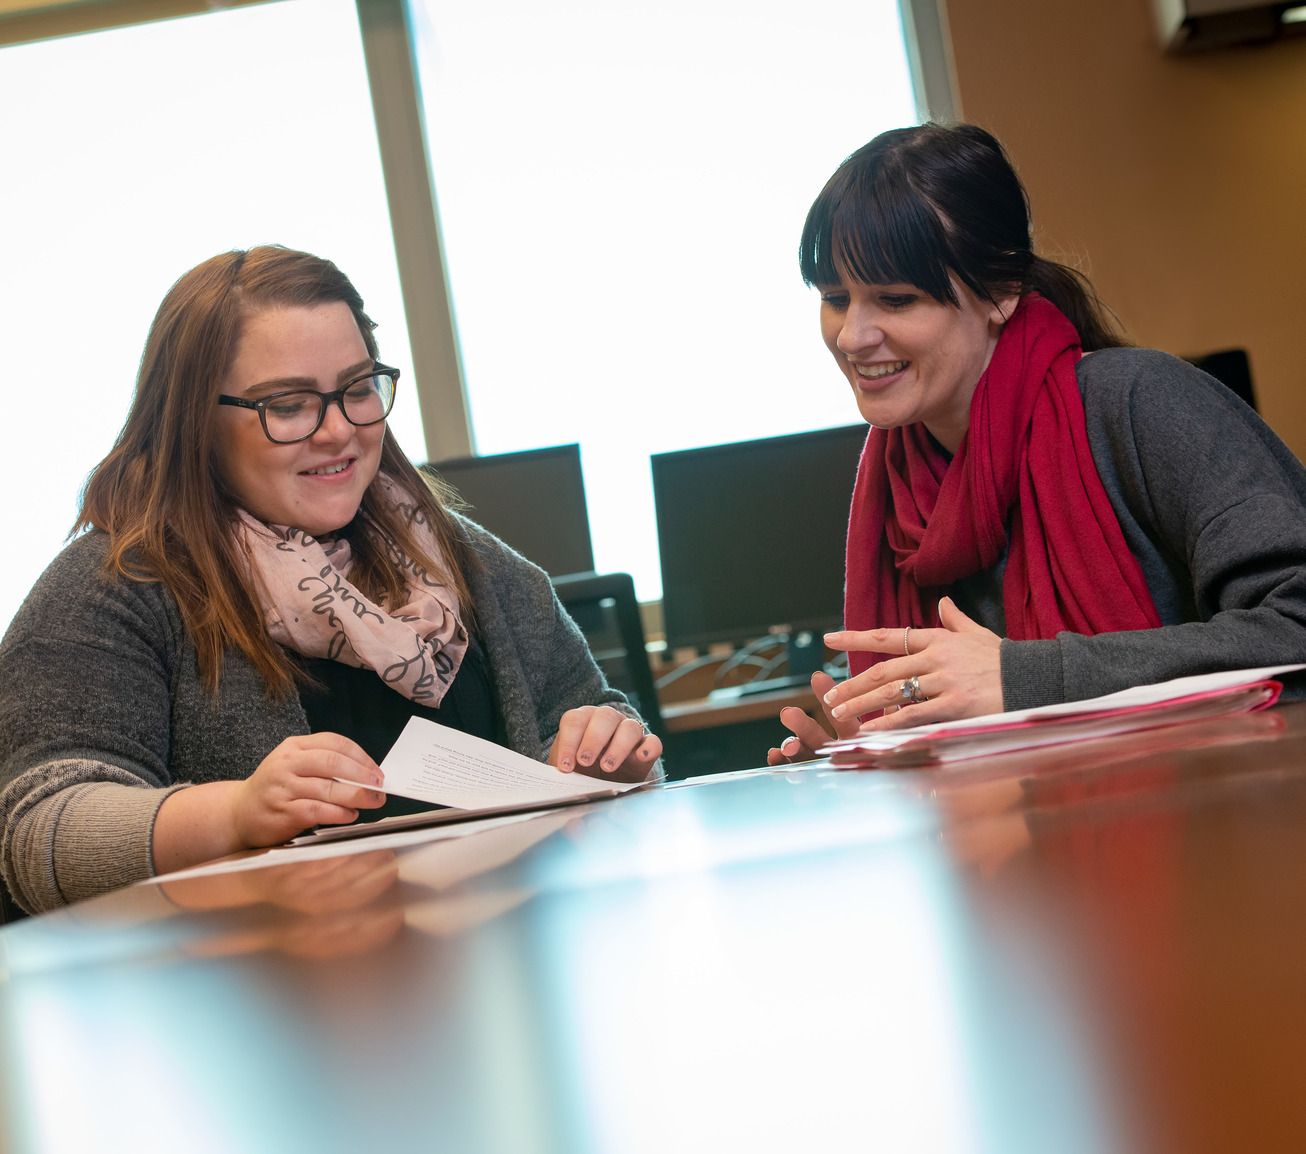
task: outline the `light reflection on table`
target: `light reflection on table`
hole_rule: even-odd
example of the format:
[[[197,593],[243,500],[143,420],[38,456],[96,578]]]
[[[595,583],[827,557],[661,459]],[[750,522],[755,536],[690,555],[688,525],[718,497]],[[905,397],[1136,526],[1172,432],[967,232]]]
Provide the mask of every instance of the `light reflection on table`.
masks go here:
[[[521,1152],[942,1150],[959,1151],[1275,1150],[1306,1147],[1295,1101],[1305,1065],[1306,705],[1248,717],[981,761],[960,769],[890,773],[782,771],[667,787],[458,839],[306,863],[142,886],[2,931],[3,1111],[10,1151],[408,1149]]]

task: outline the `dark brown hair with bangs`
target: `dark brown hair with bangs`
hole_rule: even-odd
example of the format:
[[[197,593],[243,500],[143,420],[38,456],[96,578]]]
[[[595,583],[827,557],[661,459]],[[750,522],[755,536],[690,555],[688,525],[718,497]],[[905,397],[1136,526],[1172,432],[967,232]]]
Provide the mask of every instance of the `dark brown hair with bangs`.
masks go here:
[[[240,506],[221,480],[216,458],[216,400],[235,354],[244,317],[265,310],[346,302],[354,316],[370,357],[377,359],[374,327],[354,286],[331,261],[275,245],[214,256],[181,277],[166,295],[150,328],[128,417],[111,451],[88,479],[74,532],[94,527],[109,534],[108,575],[162,583],[176,598],[188,635],[196,647],[203,683],[216,692],[226,649],[240,649],[257,667],[273,696],[285,698],[294,691],[297,667],[269,636],[233,532]],[[393,552],[395,547],[456,588],[465,621],[474,616],[464,574],[474,561],[461,531],[444,506],[447,493],[411,465],[387,428],[379,468],[415,496],[419,510],[406,514],[381,501],[376,483],[369,487],[348,532],[354,561],[349,579],[369,598],[396,606],[406,586]],[[432,527],[447,563],[442,567],[426,554],[415,538],[412,522],[420,516]]]
[[[1127,344],[1110,312],[1100,301],[1089,280],[1077,270],[1033,254],[1028,196],[1001,144],[986,130],[970,124],[947,126],[929,123],[885,132],[847,158],[834,173],[807,214],[799,252],[801,274],[808,285],[831,286],[841,284],[841,270],[861,284],[912,284],[943,304],[958,305],[950,273],[984,300],[1036,291],[1057,306],[1075,324],[1085,351]]]

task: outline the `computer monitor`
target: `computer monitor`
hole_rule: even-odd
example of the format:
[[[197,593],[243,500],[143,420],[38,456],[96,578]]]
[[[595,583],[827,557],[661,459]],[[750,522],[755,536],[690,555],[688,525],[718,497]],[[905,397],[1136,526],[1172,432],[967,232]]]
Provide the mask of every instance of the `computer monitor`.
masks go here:
[[[851,494],[868,426],[858,425],[654,455],[651,460],[663,584],[663,614],[667,643],[673,648],[752,640],[784,626],[821,633],[842,623],[846,533]]]
[[[594,562],[578,444],[568,445],[496,455],[453,459],[424,465],[453,487],[468,505],[461,511],[541,567],[552,577],[594,571]]]

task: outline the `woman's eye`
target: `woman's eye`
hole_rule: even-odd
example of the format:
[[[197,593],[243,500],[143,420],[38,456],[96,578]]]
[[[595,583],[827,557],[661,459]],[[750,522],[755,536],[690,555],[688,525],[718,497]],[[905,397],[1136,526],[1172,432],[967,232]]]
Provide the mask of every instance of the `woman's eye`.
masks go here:
[[[893,294],[881,297],[881,302],[884,307],[892,309],[904,309],[915,303],[918,298],[914,295],[910,294]]]
[[[848,297],[846,293],[829,292],[820,294],[822,303],[830,305],[836,308],[846,308],[848,303]]]
[[[303,412],[308,402],[304,397],[286,397],[269,404],[267,408],[268,413],[279,418],[292,418]]]

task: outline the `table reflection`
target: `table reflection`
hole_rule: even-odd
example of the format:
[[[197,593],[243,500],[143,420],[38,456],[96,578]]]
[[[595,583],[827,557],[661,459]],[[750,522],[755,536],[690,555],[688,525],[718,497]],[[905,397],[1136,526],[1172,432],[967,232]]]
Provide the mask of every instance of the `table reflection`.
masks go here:
[[[460,837],[382,849],[362,843],[334,858],[159,882],[16,925],[0,934],[8,978],[1,984],[6,1132],[13,1150],[198,1149],[255,1151],[447,1148],[470,1154],[819,1149],[1188,1152],[1306,1149],[1295,1089],[1306,1066],[1306,853],[1306,706],[928,771],[775,770],[634,795]],[[79,1086],[78,1108],[60,1110],[70,1083]]]

